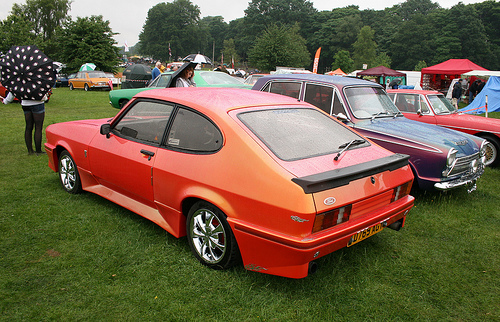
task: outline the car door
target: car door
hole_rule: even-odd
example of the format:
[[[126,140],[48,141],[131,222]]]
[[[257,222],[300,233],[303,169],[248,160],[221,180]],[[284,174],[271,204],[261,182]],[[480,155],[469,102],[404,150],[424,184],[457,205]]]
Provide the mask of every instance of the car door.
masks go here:
[[[84,88],[85,80],[86,82],[87,73],[83,72],[78,72],[77,77],[76,83],[75,81],[73,85],[74,87],[75,88]]]
[[[175,105],[151,100],[137,100],[120,119],[111,125],[111,131],[109,135],[97,135],[92,141],[89,148],[90,167],[93,174],[102,185],[147,205],[154,207],[153,180],[153,169],[157,156],[157,152]]]
[[[203,182],[213,175],[204,171],[208,168],[218,166],[216,155],[223,145],[223,138],[221,130],[210,119],[194,110],[180,106],[174,116],[165,141],[165,145],[158,149],[158,158],[162,162],[156,162],[154,166],[154,190],[155,200],[160,204],[179,210],[181,201],[185,196],[186,187],[203,186]]]

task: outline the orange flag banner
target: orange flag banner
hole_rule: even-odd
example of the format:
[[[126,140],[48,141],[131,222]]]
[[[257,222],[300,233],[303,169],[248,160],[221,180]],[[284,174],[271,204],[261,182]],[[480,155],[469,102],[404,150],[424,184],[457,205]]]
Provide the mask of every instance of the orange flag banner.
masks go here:
[[[321,47],[319,47],[316,52],[316,54],[314,60],[313,66],[313,70],[312,72],[316,74],[317,74],[317,72],[319,60],[321,49]]]

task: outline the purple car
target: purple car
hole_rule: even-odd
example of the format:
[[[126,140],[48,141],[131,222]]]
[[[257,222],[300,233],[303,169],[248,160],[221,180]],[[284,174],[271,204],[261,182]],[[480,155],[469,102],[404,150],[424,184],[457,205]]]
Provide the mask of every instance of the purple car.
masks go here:
[[[476,189],[476,181],[484,171],[485,139],[448,129],[407,119],[392,102],[381,85],[368,81],[346,77],[309,74],[284,74],[266,76],[259,79],[252,89],[290,96],[311,103],[325,112],[336,117],[376,143],[393,152],[410,155],[409,161],[419,188],[445,190],[467,185],[469,192]],[[355,148],[357,142],[353,142],[348,148]]]

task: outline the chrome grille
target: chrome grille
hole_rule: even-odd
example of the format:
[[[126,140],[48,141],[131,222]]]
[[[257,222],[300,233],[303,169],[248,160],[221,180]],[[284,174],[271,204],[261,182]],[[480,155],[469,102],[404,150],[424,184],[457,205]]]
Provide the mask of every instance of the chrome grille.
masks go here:
[[[462,157],[456,159],[453,169],[449,172],[449,177],[461,174],[462,173],[471,170],[471,165],[474,160],[479,160],[480,158],[480,154],[478,151],[477,153],[470,155]]]

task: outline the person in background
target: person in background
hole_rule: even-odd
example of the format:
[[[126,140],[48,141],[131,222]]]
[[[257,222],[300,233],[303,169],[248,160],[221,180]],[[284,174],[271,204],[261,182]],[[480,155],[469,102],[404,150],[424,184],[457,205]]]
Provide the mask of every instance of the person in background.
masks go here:
[[[456,107],[454,108],[458,109],[458,104],[460,100],[460,98],[462,94],[462,80],[460,79],[454,84],[452,92],[452,104]]]
[[[469,104],[473,102],[474,97],[477,95],[478,91],[478,87],[481,81],[480,79],[476,79],[470,84],[469,89]]]
[[[157,79],[155,78],[161,74],[161,73],[160,69],[162,64],[161,63],[160,61],[157,61],[155,67],[152,71],[152,80]]]
[[[21,105],[24,112],[25,120],[25,143],[28,150],[28,154],[31,155],[35,154],[38,155],[46,154],[41,150],[42,142],[42,132],[45,113],[44,101],[30,100],[26,100],[21,100]],[[10,91],[5,98],[0,96],[0,98],[4,104],[8,104],[12,102],[15,97]],[[35,150],[33,150],[32,136],[34,138],[35,144]],[[33,128],[35,129],[34,136],[33,135]]]
[[[196,84],[193,79],[194,73],[194,67],[192,66],[188,66],[183,70],[181,71],[179,76],[176,81],[176,87],[196,87]]]

